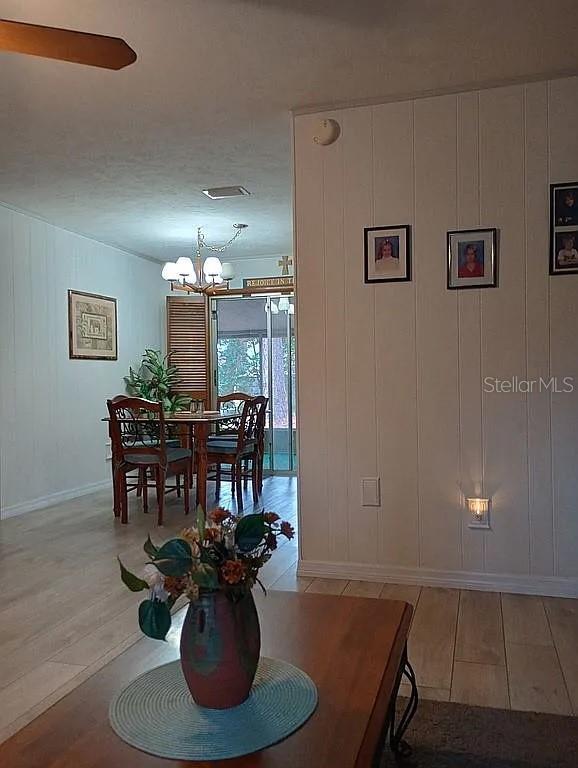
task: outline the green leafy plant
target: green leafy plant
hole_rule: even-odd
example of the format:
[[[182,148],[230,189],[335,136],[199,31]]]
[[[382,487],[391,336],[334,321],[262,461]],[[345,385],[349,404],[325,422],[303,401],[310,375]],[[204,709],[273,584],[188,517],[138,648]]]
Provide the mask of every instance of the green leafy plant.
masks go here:
[[[152,638],[164,640],[171,625],[171,609],[179,597],[184,596],[191,601],[196,601],[203,592],[223,591],[230,600],[237,601],[250,591],[256,583],[261,584],[257,575],[277,547],[279,537],[294,538],[294,529],[287,521],[281,521],[277,513],[267,512],[239,517],[222,508],[213,509],[206,520],[203,510],[198,507],[196,526],[182,530],[179,537],[169,540],[158,548],[148,537],[143,549],[149,558],[141,577],[132,573],[119,560],[122,581],[132,592],[149,591],[149,596],[139,605],[139,624],[143,633]]]
[[[191,398],[181,394],[173,393],[179,382],[178,368],[168,362],[170,355],[163,356],[159,350],[146,349],[137,372],[130,366],[128,376],[124,377],[127,392],[131,395],[162,403],[164,410],[171,412],[185,409],[190,406]]]

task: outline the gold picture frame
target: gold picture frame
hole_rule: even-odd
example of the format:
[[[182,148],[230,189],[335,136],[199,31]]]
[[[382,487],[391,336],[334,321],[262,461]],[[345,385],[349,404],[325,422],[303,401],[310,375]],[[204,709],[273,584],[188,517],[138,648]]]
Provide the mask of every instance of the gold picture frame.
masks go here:
[[[117,320],[117,302],[116,298],[73,290],[68,290],[69,355],[69,359],[88,360],[118,360]]]

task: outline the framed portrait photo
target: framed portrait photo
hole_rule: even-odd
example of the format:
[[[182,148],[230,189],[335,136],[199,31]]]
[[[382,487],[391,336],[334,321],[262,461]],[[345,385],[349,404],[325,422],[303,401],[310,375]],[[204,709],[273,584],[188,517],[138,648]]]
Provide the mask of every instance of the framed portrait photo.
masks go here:
[[[364,282],[369,283],[407,281],[411,281],[411,256],[410,225],[405,225],[387,227],[370,227],[364,229]]]
[[[69,353],[70,359],[118,360],[117,346],[117,307],[115,298],[71,290],[68,290]]]
[[[497,283],[497,232],[496,228],[456,231],[447,232],[447,289],[458,289],[496,287]]]
[[[558,184],[551,184],[550,207],[550,275],[578,274],[578,182]]]

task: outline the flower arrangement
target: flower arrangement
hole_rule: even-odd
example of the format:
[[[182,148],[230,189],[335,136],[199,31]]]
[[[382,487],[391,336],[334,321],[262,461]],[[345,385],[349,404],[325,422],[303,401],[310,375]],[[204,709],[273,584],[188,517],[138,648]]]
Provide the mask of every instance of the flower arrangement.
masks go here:
[[[206,519],[202,509],[198,508],[196,526],[184,529],[179,536],[158,547],[153,544],[149,535],[143,549],[150,559],[140,577],[128,571],[119,559],[122,581],[133,592],[149,590],[149,597],[139,605],[139,624],[143,633],[152,638],[164,640],[171,626],[171,609],[178,598],[184,595],[193,603],[202,593],[222,591],[233,602],[240,600],[257,583],[265,590],[258,577],[258,573],[277,547],[279,537],[294,538],[294,528],[273,512],[237,516],[220,507],[213,510]]]

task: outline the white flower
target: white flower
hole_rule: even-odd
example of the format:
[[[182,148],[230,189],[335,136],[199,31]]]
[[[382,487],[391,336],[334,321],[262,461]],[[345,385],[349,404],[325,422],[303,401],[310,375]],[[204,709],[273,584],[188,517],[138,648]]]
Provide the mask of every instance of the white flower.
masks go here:
[[[165,577],[157,568],[154,564],[147,564],[143,571],[143,578],[147,583],[150,588],[153,589],[157,586],[163,587]]]
[[[143,578],[147,583],[151,590],[151,599],[155,599],[165,603],[169,599],[169,593],[164,589],[165,576],[158,570],[154,564],[147,564],[143,571]]]
[[[162,602],[166,602],[170,596],[168,592],[164,589],[164,585],[156,584],[151,589],[151,599],[155,599]]]

